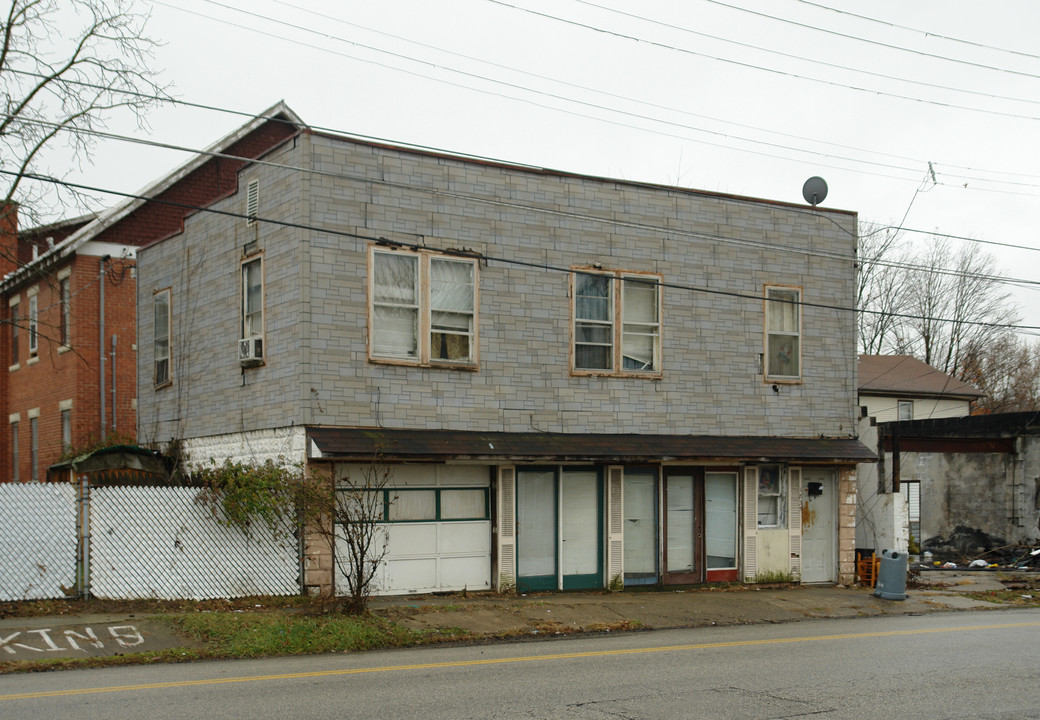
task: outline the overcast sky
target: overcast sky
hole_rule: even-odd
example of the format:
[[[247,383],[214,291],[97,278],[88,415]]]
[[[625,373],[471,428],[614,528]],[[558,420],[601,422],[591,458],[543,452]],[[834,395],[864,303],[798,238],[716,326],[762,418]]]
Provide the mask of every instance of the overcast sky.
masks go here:
[[[312,126],[561,170],[797,202],[805,179],[820,174],[831,189],[823,206],[858,211],[862,220],[1040,249],[1040,2],[1023,0],[988,3],[964,0],[641,0],[368,0],[250,0],[139,0],[152,13],[147,32],[164,43],[156,61],[177,98],[254,114],[283,99]],[[109,142],[77,179],[103,187],[133,192],[187,160],[185,155]],[[150,138],[201,149],[244,122],[242,116],[171,107],[152,112]],[[990,246],[1006,276],[1040,283],[1040,252]],[[1040,290],[1012,286],[1026,325],[1040,326]],[[142,135],[135,127],[114,124],[114,131]]]

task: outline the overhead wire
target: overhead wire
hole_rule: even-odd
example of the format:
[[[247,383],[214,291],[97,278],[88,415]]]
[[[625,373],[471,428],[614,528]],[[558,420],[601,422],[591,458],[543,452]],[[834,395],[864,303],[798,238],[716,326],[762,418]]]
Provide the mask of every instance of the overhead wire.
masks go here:
[[[376,180],[366,177],[302,167],[261,159],[251,159],[229,154],[140,138],[136,138],[100,130],[78,130],[92,136],[192,154],[224,159],[243,160],[259,165],[358,182],[400,187],[429,194],[454,197],[477,202],[526,210],[587,221],[607,222],[620,227],[628,227],[700,239],[706,239],[738,245],[791,252],[812,256],[853,260],[852,257],[818,251],[805,250],[758,241],[656,226],[644,223],[635,223],[585,214],[526,205],[503,200],[390,181]],[[877,265],[961,277],[967,274],[956,270],[922,266],[904,262],[876,261]],[[1025,287],[1040,286],[1040,281],[999,276],[986,276],[989,280]],[[798,208],[790,208],[795,212],[807,212],[818,218],[823,218],[835,222],[828,215],[808,210],[803,211]],[[1040,249],[1003,243],[1001,245],[1036,251]],[[54,125],[41,121],[32,121],[45,126]],[[840,224],[834,223],[844,231],[850,232]],[[969,241],[973,238],[960,238]],[[681,192],[682,188],[673,188]]]
[[[485,1],[548,19],[586,29],[592,31],[692,56],[704,58],[749,69],[851,90],[923,104],[935,105],[941,107],[1027,120],[1040,120],[1039,116],[976,107],[900,94],[803,75],[797,73],[695,51],[617,31],[598,27],[591,24],[563,18],[553,14],[529,9],[501,0],[485,0]],[[210,3],[214,0],[203,0]],[[710,2],[715,0],[704,0]]]
[[[883,42],[845,33],[839,31],[826,29],[797,21],[742,7],[718,0],[702,0],[712,4],[768,19],[776,22],[821,32],[838,37],[875,46],[971,67],[1026,77],[1032,79],[1040,79],[1040,75],[962,59],[945,56]]]
[[[395,233],[415,236],[424,239],[423,243],[411,243],[389,239],[384,236],[360,233],[273,218],[198,205],[67,181],[32,173],[31,179],[75,188],[84,191],[97,192],[189,210],[240,219],[249,219],[278,226],[320,233],[336,237],[343,237],[391,246],[402,247],[418,250],[422,249],[451,254],[467,254],[485,261],[564,273],[569,275],[583,272],[573,268],[475,252],[463,249],[432,245],[424,241],[428,236],[412,233]],[[807,301],[773,300],[779,302],[811,308],[855,313],[882,314],[897,318],[959,323],[963,326],[996,328],[1016,331],[1023,330],[1040,331],[1040,326],[1019,325],[1014,323],[1004,323],[936,318],[908,313],[892,313],[825,303]],[[651,283],[661,287],[762,302],[764,297],[744,292],[661,281]],[[13,171],[0,170],[0,174],[12,175]]]
[[[577,3],[648,23],[728,44],[768,54],[840,70],[939,90],[1027,104],[1040,104],[1040,100],[1028,98],[1013,97],[961,87],[942,85],[921,80],[916,80],[848,66],[768,48],[711,34],[658,20],[634,13],[620,10],[586,0],[571,0]],[[830,32],[822,28],[820,32]]]
[[[1040,55],[986,44],[961,38],[946,35],[932,31],[915,28],[851,12],[808,0],[793,0],[802,4],[841,15],[852,17],[874,23],[923,35],[927,37],[963,44],[978,48],[1000,52],[1036,60],[1040,60]]]
[[[843,156],[802,147],[796,147],[709,129],[603,105],[540,90],[451,67],[405,54],[391,51],[344,38],[297,24],[288,23],[251,11],[233,7],[213,0],[201,0],[209,4],[270,22],[275,22],[292,28],[357,47],[454,73],[467,77],[550,98],[558,101],[585,106],[599,111],[612,113],[633,119],[682,129],[691,132],[724,138],[784,151],[813,155],[829,161],[824,166],[839,169],[849,169],[832,163],[839,161],[909,173],[913,168],[860,158]],[[256,28],[246,27],[235,24],[239,28],[348,58],[465,89],[497,96],[551,110],[631,129],[694,142],[713,147],[789,161],[792,157],[712,142],[706,140],[650,128],[600,116],[583,113],[556,106],[547,105],[530,99],[496,93],[437,77],[416,73],[410,70],[303,42]],[[806,142],[819,143],[819,140],[780,133],[696,114],[595,89],[481,60],[476,61],[502,68],[518,73],[549,80],[557,83],[656,108],[763,132],[772,133]],[[950,177],[959,178],[956,183],[939,183],[945,185],[963,187],[961,180],[976,182],[1028,187],[1040,187],[1040,185],[953,173]],[[220,23],[233,24],[226,20],[158,0],[151,0],[155,4],[208,19]],[[908,177],[864,170],[856,170],[873,175],[909,182]],[[825,143],[857,152],[866,152],[898,158],[898,156],[832,143]],[[444,50],[422,43],[404,39],[406,42],[467,58],[474,59],[452,51]],[[401,37],[369,29],[370,31],[396,38]],[[971,190],[984,190],[989,189],[972,186]],[[1035,193],[1017,193],[1026,196],[1035,196]],[[755,66],[765,72],[773,69]],[[1015,194],[1011,190],[995,191]],[[332,18],[323,13],[318,16]],[[363,27],[353,23],[346,23],[358,27]]]

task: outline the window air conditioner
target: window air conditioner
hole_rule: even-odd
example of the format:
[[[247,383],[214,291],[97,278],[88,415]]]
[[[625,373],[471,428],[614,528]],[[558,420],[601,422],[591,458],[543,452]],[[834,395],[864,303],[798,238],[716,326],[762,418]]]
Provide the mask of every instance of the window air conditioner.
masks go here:
[[[240,365],[244,367],[259,365],[263,363],[263,339],[259,337],[252,337],[239,340],[239,357]]]

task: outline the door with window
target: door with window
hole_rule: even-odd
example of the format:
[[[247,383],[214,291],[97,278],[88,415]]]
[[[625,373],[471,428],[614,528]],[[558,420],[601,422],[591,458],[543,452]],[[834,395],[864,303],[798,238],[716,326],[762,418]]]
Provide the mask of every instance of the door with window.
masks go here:
[[[737,579],[737,471],[732,469],[694,468],[666,468],[664,474],[665,538],[663,583],[670,584],[732,581]]]
[[[603,586],[603,506],[604,498],[601,472],[596,468],[552,468],[518,468],[516,485],[517,559],[517,586],[521,591],[595,588]]]

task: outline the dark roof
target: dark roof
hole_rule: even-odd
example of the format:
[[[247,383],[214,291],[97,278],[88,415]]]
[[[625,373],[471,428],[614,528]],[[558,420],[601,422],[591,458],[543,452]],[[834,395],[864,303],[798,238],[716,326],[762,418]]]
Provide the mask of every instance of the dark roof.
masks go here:
[[[573,461],[621,463],[658,462],[665,460],[688,460],[720,462],[749,461],[832,462],[852,463],[876,460],[875,455],[857,440],[845,438],[795,438],[748,436],[522,433],[356,428],[314,427],[308,429],[311,458],[346,460],[371,460],[375,455],[387,460],[414,460],[437,461],[468,459],[473,460],[543,462]]]
[[[1013,413],[1002,413],[949,418],[880,423],[879,427],[884,428],[888,434],[896,433],[902,438],[912,437],[929,438],[1004,438],[1022,435],[1040,435],[1040,412],[1034,411]]]
[[[935,398],[940,397],[954,399],[974,400],[985,395],[976,389],[942,372],[911,356],[901,355],[860,355],[858,367],[859,390],[860,394]]]

